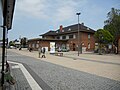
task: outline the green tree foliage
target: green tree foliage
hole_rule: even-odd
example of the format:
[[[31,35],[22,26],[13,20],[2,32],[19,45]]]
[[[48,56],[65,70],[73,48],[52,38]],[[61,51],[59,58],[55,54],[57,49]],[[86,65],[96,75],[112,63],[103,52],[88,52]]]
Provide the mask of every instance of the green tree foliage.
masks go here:
[[[100,43],[104,44],[108,44],[113,42],[113,37],[109,31],[102,29],[98,29],[95,33],[95,35],[94,35],[96,39],[97,42]]]
[[[9,44],[9,46],[15,46],[15,43],[12,41],[10,41]]]
[[[114,40],[114,44],[115,44],[117,36],[119,36],[120,34],[120,10],[118,9],[112,8],[110,12],[108,12],[107,17],[108,18],[105,22],[105,24],[104,29],[109,31],[113,36]]]
[[[98,51],[101,56],[102,53],[102,48],[108,44],[109,44],[113,42],[113,37],[109,31],[103,29],[99,29],[95,32],[94,36],[96,40],[97,43],[98,41]]]
[[[21,40],[21,44],[24,48],[27,44],[27,38],[25,37],[24,36]]]

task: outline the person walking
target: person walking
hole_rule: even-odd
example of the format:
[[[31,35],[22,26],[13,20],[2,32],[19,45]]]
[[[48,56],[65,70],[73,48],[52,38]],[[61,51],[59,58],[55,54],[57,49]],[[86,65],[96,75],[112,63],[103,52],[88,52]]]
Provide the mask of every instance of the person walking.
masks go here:
[[[40,47],[38,48],[39,58],[40,58],[42,50],[42,48]]]
[[[40,58],[46,58],[45,54],[45,50],[46,51],[44,47],[42,49],[42,57]]]

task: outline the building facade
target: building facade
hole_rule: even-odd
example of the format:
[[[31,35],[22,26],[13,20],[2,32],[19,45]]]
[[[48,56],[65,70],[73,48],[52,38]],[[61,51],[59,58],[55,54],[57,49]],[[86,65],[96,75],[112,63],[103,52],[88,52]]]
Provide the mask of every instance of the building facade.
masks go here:
[[[74,24],[76,25],[67,26],[67,27],[60,26],[60,28],[58,30],[54,31],[48,31],[48,32],[41,35],[39,35],[43,37],[42,38],[30,39],[28,41],[28,46],[29,48],[33,48],[35,50],[41,46],[41,47],[45,47],[49,49],[47,50],[50,50],[50,42],[55,42],[55,48],[58,49],[58,48],[65,49],[69,49],[71,51],[77,51],[78,49],[78,44],[82,46],[82,50],[85,51],[90,51],[94,50],[95,46],[95,42],[94,35],[95,31],[85,26],[83,25],[85,24],[79,24],[80,29],[79,30],[79,35],[78,32],[78,24]]]

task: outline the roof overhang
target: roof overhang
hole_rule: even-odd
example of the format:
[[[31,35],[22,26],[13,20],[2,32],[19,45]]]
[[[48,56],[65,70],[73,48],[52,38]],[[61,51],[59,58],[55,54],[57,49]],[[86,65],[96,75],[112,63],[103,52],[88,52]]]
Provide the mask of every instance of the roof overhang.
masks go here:
[[[68,41],[68,39],[60,40],[62,39],[50,39],[38,38],[33,38],[35,39],[30,39],[27,41]]]
[[[74,33],[78,33],[78,31],[76,28],[74,31],[61,32],[52,34],[53,35],[49,34],[45,35],[47,34],[38,35],[41,36],[54,36],[61,35]],[[82,32],[93,33],[94,35],[95,31],[87,30],[86,30],[83,29],[79,31],[80,32]]]
[[[2,0],[3,13],[4,21],[5,19],[5,24],[4,24],[7,28],[7,30],[10,30],[12,27],[12,23],[14,10],[15,4],[15,0]]]

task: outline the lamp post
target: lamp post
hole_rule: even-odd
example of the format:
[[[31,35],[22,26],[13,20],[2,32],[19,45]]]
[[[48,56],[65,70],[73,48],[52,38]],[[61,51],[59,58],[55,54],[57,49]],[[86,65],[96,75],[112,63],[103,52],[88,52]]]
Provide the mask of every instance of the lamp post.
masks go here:
[[[20,51],[21,49],[21,45],[22,47],[21,43],[22,45],[21,36],[20,34],[19,39],[20,43],[19,48]]]
[[[78,56],[79,56],[81,44],[80,46],[80,39],[79,26],[79,15],[82,13],[76,13],[77,16],[78,14]],[[81,51],[81,53],[82,53],[82,52]]]

